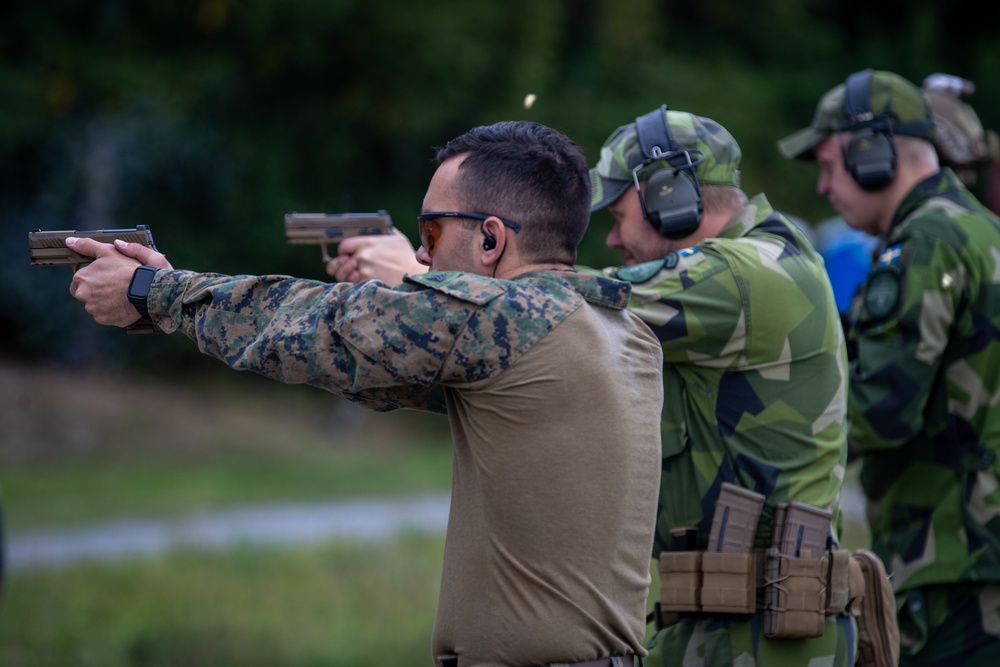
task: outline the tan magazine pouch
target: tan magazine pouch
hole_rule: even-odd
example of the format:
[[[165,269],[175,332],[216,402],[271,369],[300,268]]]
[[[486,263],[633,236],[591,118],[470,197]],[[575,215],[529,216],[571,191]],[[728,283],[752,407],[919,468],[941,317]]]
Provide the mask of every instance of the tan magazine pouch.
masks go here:
[[[810,638],[823,636],[827,593],[828,560],[826,556],[819,558],[788,556],[770,548],[767,558],[765,593],[764,635],[773,638]]]
[[[662,552],[659,557],[660,585],[660,609],[665,612],[700,611],[700,593],[702,586],[702,578],[701,563],[703,552],[697,551],[681,551],[677,552]]]
[[[733,614],[751,614],[762,608],[764,636],[788,640],[823,636],[826,615],[849,614],[855,616],[858,628],[858,667],[896,667],[899,659],[899,635],[893,590],[882,562],[871,551],[825,550],[831,512],[799,503],[779,503],[775,508],[775,528],[772,546],[765,551],[753,549],[753,538],[764,496],[725,482],[717,502],[707,550],[664,551],[659,555],[660,600],[655,606],[655,618],[658,630],[676,621],[680,612],[699,612]],[[685,527],[683,535],[694,530]]]
[[[701,608],[703,612],[719,613],[752,614],[756,609],[756,580],[757,574],[754,553],[741,553],[705,552],[702,557],[702,573]]]
[[[684,551],[680,552],[661,552],[659,559],[660,581],[660,595],[659,608],[664,612],[700,612],[753,614],[756,609],[757,574],[755,553],[738,554],[715,552]]]

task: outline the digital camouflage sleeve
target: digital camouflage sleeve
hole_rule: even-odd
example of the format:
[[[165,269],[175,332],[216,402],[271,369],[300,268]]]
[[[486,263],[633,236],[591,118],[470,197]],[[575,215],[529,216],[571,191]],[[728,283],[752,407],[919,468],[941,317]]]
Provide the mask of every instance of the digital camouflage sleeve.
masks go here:
[[[853,305],[851,338],[858,344],[850,385],[850,440],[863,454],[862,482],[867,496],[874,549],[892,573],[895,591],[936,583],[960,581],[1000,581],[1000,492],[997,481],[1000,441],[1000,220],[974,199],[949,170],[922,182],[903,202],[877,263]]]
[[[307,384],[328,390],[380,412],[403,408],[445,413],[443,382],[473,382],[497,374],[533,346],[588,298],[610,304],[627,300],[628,285],[619,281],[579,279],[572,274],[559,274],[557,286],[552,272],[527,273],[512,282],[457,273],[435,272],[408,277],[404,284],[391,288],[378,281],[333,284],[281,276],[235,276],[174,270],[158,272],[148,298],[149,310],[166,333],[180,329],[197,342],[202,352],[221,360],[236,370],[249,370],[287,384]],[[491,309],[479,308],[491,302]]]

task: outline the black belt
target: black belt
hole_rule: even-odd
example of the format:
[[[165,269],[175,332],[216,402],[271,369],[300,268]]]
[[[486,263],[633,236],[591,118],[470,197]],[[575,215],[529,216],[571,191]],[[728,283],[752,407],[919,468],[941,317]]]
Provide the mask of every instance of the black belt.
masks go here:
[[[631,655],[625,656],[614,656],[596,660],[571,663],[549,663],[546,667],[631,667],[633,664],[633,659]],[[458,663],[457,658],[445,658],[441,660],[441,667],[457,667]]]

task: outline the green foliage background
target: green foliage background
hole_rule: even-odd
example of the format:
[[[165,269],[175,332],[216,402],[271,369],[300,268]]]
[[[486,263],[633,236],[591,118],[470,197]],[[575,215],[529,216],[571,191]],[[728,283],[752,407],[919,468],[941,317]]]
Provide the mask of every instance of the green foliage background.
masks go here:
[[[593,161],[613,128],[662,103],[715,118],[731,130],[744,148],[744,183],[750,194],[764,190],[779,208],[813,222],[833,213],[814,191],[814,169],[782,160],[773,142],[808,122],[820,94],[864,66],[894,70],[917,82],[938,70],[971,78],[979,86],[973,102],[987,126],[1000,126],[1000,43],[994,37],[1000,6],[925,0],[786,0],[677,2],[672,0],[436,0],[50,0],[44,3],[16,0],[0,9],[0,241],[6,259],[0,269],[0,342],[10,355],[39,354],[72,366],[131,363],[155,370],[195,365],[193,345],[163,337],[129,337],[94,324],[67,292],[69,269],[28,267],[24,235],[32,229],[88,229],[151,224],[158,247],[179,267],[235,273],[285,273],[325,279],[317,249],[284,246],[281,216],[288,211],[387,210],[409,235],[432,167],[433,148],[472,126],[512,118],[530,118],[556,127],[576,139]],[[618,259],[606,250],[600,215],[580,254],[584,263],[606,265]],[[531,110],[521,104],[528,92],[539,96]]]

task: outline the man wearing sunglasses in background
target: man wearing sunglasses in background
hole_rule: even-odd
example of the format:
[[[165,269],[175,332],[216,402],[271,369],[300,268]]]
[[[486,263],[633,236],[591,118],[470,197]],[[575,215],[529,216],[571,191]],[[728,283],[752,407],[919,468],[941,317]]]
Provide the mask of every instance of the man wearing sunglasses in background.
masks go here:
[[[96,260],[76,273],[70,289],[99,323],[126,326],[145,316],[167,332],[181,331],[197,341],[202,351],[240,370],[250,370],[286,383],[304,383],[323,388],[379,411],[407,408],[448,414],[452,430],[454,463],[452,499],[432,652],[438,666],[584,664],[588,667],[620,666],[646,654],[642,644],[659,471],[662,352],[650,329],[627,309],[629,283],[575,272],[576,250],[589,221],[590,182],[583,152],[565,136],[540,124],[520,121],[475,128],[441,148],[419,219],[422,246],[417,255],[431,270],[392,287],[376,281],[332,284],[283,276],[234,276],[173,270],[163,255],[137,245],[112,246],[81,238],[67,244]]]

